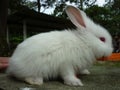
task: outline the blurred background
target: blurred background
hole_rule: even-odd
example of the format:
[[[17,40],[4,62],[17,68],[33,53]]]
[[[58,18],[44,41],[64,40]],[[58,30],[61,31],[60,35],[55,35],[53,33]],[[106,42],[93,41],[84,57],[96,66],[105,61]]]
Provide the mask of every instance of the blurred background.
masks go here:
[[[73,5],[81,9],[86,12],[89,17],[93,19],[96,23],[98,23],[103,26],[109,31],[112,36],[113,40],[114,51],[112,52],[119,53],[120,51],[120,0],[0,0],[0,56],[11,56],[11,55],[18,44],[27,38],[31,36],[39,33],[52,31],[55,30],[61,30],[69,28],[76,28],[68,19],[66,14],[65,14],[64,10],[67,5]]]

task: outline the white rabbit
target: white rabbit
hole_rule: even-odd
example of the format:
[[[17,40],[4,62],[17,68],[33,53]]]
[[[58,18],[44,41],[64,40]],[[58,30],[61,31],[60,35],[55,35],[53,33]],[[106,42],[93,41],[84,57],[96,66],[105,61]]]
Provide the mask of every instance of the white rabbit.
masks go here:
[[[73,24],[77,26],[77,30],[73,30],[53,31],[36,35],[33,36],[27,39],[20,44],[19,44],[10,60],[8,70],[7,68],[7,73],[25,81],[31,84],[41,85],[42,84],[44,79],[55,78],[59,76],[63,79],[65,84],[73,86],[83,86],[81,80],[76,77],[76,73],[82,73],[89,74],[89,71],[87,70],[95,60],[102,57],[109,56],[112,52],[113,49],[112,44],[112,39],[109,33],[104,28],[99,25],[95,24],[93,21],[88,18],[84,12],[72,6],[67,6],[65,10],[66,10],[66,12]]]

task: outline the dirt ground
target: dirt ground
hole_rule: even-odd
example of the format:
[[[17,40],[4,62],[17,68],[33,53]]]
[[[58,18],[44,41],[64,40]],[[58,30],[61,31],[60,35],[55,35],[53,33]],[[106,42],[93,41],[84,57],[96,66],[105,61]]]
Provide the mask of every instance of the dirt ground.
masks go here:
[[[44,84],[40,86],[30,85],[24,82],[16,80],[17,79],[11,78],[10,78],[3,72],[0,73],[0,90],[120,90],[120,62],[102,62],[98,64],[96,64],[92,67],[90,68],[91,74],[89,75],[84,75],[80,77],[80,78],[84,84],[84,86],[82,87],[74,87],[68,86],[63,84],[63,82],[59,80],[44,82]]]

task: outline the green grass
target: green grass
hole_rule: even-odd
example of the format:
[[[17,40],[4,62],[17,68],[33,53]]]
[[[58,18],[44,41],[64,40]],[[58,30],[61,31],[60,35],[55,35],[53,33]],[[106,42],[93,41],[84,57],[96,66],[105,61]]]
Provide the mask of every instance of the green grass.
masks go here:
[[[120,67],[120,61],[99,61],[95,63],[95,66],[106,66],[104,65],[109,66]]]

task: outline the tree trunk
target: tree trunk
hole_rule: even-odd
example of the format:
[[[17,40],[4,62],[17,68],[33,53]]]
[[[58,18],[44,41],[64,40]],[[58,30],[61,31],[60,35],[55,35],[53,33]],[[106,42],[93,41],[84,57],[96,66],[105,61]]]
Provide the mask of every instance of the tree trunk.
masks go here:
[[[38,12],[40,12],[41,4],[40,5],[40,0],[37,0]]]
[[[83,10],[83,0],[80,0],[80,7],[81,5],[80,9]]]
[[[5,54],[3,53],[7,53],[8,49],[8,47],[6,39],[6,34],[7,24],[7,20],[8,6],[8,0],[0,0],[0,56],[4,56]]]

